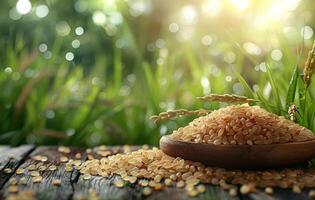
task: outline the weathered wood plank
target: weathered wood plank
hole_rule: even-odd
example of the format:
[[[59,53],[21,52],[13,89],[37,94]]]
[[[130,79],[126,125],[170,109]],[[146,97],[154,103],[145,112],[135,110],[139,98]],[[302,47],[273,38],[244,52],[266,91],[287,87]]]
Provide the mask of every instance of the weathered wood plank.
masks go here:
[[[22,145],[24,146],[10,148],[10,147],[5,146],[0,149],[1,150],[0,155],[0,189],[1,189],[21,163],[22,163],[24,159],[34,148],[34,146],[30,145]],[[9,169],[13,171],[8,173],[7,169]]]
[[[65,164],[60,162],[60,157],[63,155],[73,159],[76,153],[80,153],[83,157],[79,160],[86,160],[85,150],[79,149],[72,149],[70,153],[62,153],[58,152],[56,147],[42,147],[38,148],[29,155],[34,146],[24,146],[13,148],[0,146],[0,182],[2,189],[0,192],[0,199],[4,198],[9,196],[9,192],[10,182],[21,179],[22,177],[26,177],[26,185],[18,185],[19,191],[23,191],[32,190],[37,199],[56,199],[60,200],[67,199],[91,198],[95,193],[101,199],[147,199],[151,200],[166,199],[192,199],[186,195],[185,190],[172,187],[168,187],[158,191],[153,191],[151,195],[147,197],[142,196],[142,188],[136,184],[128,184],[122,188],[118,188],[112,183],[119,177],[115,176],[110,178],[106,178],[95,176],[88,180],[84,180],[77,170],[70,172],[65,171]],[[298,200],[312,199],[308,195],[308,190],[303,190],[302,194],[294,194],[291,190],[279,189],[274,189],[274,195],[268,195],[259,189],[254,193],[248,195],[233,197],[229,196],[228,192],[217,186],[206,185],[207,189],[205,193],[198,196],[194,199],[206,200],[208,199],[247,200],[285,200],[289,199]],[[54,164],[59,166],[56,171],[46,171],[40,172],[43,178],[42,183],[33,183],[28,171],[26,170],[25,174],[21,175],[10,173],[4,173],[4,168],[11,168],[14,172],[18,168],[26,168],[31,165],[40,163],[32,159],[38,155],[45,156],[49,159],[44,163],[48,167]],[[112,147],[105,149],[111,152],[106,156],[128,151],[133,151],[141,147]],[[96,158],[100,158],[104,156],[103,152],[100,153],[98,147],[87,154]],[[51,181],[57,178],[61,180],[61,186],[54,186]],[[15,156],[15,159],[10,158]]]
[[[2,170],[7,164],[8,166],[9,161],[15,160],[16,161],[17,161],[25,156],[30,150],[34,148],[32,145],[22,145],[24,146],[14,147],[4,146],[0,146],[0,170]]]
[[[257,193],[253,193],[248,196],[248,199],[257,200],[297,200],[311,200],[312,198],[308,196],[308,191],[310,190],[303,190],[302,193],[298,194],[293,193],[292,190],[288,189],[284,189],[274,188],[274,193],[271,195],[269,195],[265,193],[261,190],[258,190]]]
[[[227,191],[225,191],[221,188],[218,186],[206,185],[206,192],[202,194],[200,194],[196,197],[192,198],[187,195],[185,189],[181,189],[173,187],[167,187],[160,191],[153,191],[152,195],[151,195],[145,199],[150,200],[171,199],[178,200],[189,200],[193,199],[204,200],[222,200],[220,199],[229,200],[238,200],[241,198],[237,196],[235,197],[230,196]]]
[[[124,200],[135,199],[140,199],[141,195],[140,189],[134,185],[136,184],[130,184],[128,187],[118,188],[113,185],[113,183],[118,177],[105,178],[97,176],[93,176],[88,180],[84,180],[83,176],[80,176],[78,180],[74,185],[74,196],[73,194],[74,199],[86,199],[95,193],[101,199],[120,199]],[[115,146],[113,147],[107,148],[103,151],[107,151],[111,152],[107,156],[113,155],[127,151],[133,151],[138,149],[141,147],[131,146],[127,146],[123,147],[119,146]],[[91,156],[98,159],[105,156],[100,155],[99,151],[102,147],[100,148],[94,148],[89,154],[88,152],[88,157]]]
[[[74,190],[75,188],[74,199],[86,198],[96,193],[100,199],[120,199],[124,200],[139,199],[148,199],[152,200],[167,199],[191,199],[187,195],[184,189],[180,189],[173,187],[167,187],[162,190],[154,191],[150,196],[146,197],[142,195],[142,189],[139,185],[135,184],[128,184],[122,188],[118,188],[112,183],[119,177],[115,176],[109,178],[105,178],[96,176],[92,176],[89,180],[84,180],[83,176],[80,176],[78,182],[73,185],[75,185]],[[196,199],[216,199],[237,200],[241,198],[237,197],[232,197],[225,191],[222,188],[208,185],[205,193],[198,196]],[[131,151],[139,149],[141,147],[132,147],[128,148],[118,147],[110,148],[111,154],[112,155],[123,152],[127,150]],[[97,154],[98,150],[97,148],[92,151],[91,155],[96,158],[100,158],[101,156]]]
[[[10,194],[8,190],[10,186],[11,182],[15,180],[20,181],[22,177],[25,177],[25,184],[18,184],[18,191],[26,191],[31,190],[37,199],[56,199],[60,200],[67,199],[71,199],[73,194],[73,182],[75,182],[78,177],[78,170],[70,171],[65,171],[65,164],[60,161],[61,156],[65,156],[71,159],[75,159],[75,155],[78,153],[83,154],[85,150],[77,149],[72,149],[70,153],[59,153],[56,147],[39,147],[33,152],[28,157],[25,161],[19,168],[26,169],[24,174],[13,174],[9,181],[5,184],[1,193],[2,197],[6,197]],[[37,166],[36,172],[37,170],[43,178],[40,183],[34,183],[30,174],[32,170],[28,169],[30,165],[35,165],[39,166],[39,163],[41,163],[48,168],[53,165],[57,165],[57,169],[55,171],[49,170],[39,171]],[[48,158],[46,162],[37,161],[33,158],[36,156],[45,156]],[[56,186],[52,184],[53,179],[61,179],[61,186]]]

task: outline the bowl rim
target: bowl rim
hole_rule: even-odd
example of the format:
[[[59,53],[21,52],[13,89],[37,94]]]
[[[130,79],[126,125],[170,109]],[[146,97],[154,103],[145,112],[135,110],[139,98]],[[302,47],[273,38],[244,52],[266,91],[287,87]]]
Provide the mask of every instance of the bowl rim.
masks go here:
[[[265,147],[270,146],[268,147],[274,146],[278,146],[276,147],[283,146],[296,145],[315,144],[315,138],[313,139],[300,142],[295,142],[281,143],[263,144],[255,144],[251,145],[245,144],[239,145],[241,144],[233,144],[221,145],[223,144],[218,145],[201,143],[197,143],[189,141],[183,141],[174,139],[169,136],[171,135],[165,135],[160,138],[160,142],[163,140],[167,140],[170,142],[176,143],[178,144],[193,145],[202,146],[200,145],[211,147],[223,147],[232,148],[239,147],[237,148],[248,147]]]

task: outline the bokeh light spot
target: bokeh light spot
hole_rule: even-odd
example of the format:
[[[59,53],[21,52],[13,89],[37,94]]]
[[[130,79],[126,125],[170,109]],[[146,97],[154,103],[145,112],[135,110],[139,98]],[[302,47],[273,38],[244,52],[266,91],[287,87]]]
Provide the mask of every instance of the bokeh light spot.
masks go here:
[[[78,27],[76,27],[75,32],[75,34],[79,36],[84,34],[84,29],[80,26]]]
[[[24,15],[30,12],[32,7],[32,5],[30,1],[28,0],[18,0],[17,4],[16,5],[16,9],[20,14]]]
[[[71,52],[67,52],[65,56],[66,60],[68,61],[72,61],[74,58],[74,54]]]
[[[35,13],[37,17],[42,18],[46,17],[47,16],[49,12],[49,8],[45,5],[40,5],[36,7],[36,9]]]
[[[169,31],[173,33],[174,33],[178,32],[179,28],[179,25],[176,23],[171,23],[169,26]]]
[[[46,44],[45,43],[41,43],[39,46],[39,51],[43,53],[43,52],[47,51],[47,47],[48,48]]]
[[[59,22],[56,24],[56,29],[57,33],[61,36],[66,36],[70,33],[71,29],[67,22],[63,21]]]
[[[301,30],[301,36],[305,39],[311,39],[313,35],[313,29],[309,26],[304,26]]]
[[[272,51],[271,54],[271,58],[276,61],[280,61],[282,59],[283,55],[281,50],[277,49],[276,49]]]
[[[212,44],[213,40],[213,39],[210,35],[206,35],[202,37],[201,41],[203,45],[208,46]]]
[[[225,77],[225,79],[227,82],[231,82],[233,80],[232,76],[229,75]]]
[[[9,17],[13,20],[17,20],[21,18],[23,16],[18,12],[17,11],[15,7],[12,7],[14,8],[10,9],[9,13]]]
[[[78,39],[74,39],[76,40],[73,40],[71,44],[73,48],[79,48],[80,46],[80,41]]]
[[[257,45],[251,42],[246,42],[243,44],[243,48],[247,51],[246,52],[252,55],[260,55],[262,51],[260,47]]]
[[[74,7],[77,12],[82,13],[86,11],[88,6],[88,1],[84,0],[79,0],[75,2]]]
[[[6,67],[4,70],[5,73],[7,74],[11,74],[13,71],[11,67]]]
[[[104,25],[106,22],[106,17],[104,13],[100,11],[95,11],[93,14],[92,18],[93,22],[97,25]]]

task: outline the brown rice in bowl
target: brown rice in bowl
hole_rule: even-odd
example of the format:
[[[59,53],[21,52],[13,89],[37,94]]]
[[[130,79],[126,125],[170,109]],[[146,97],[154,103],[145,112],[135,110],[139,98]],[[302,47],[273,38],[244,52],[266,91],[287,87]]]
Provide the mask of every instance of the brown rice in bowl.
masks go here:
[[[212,144],[217,145],[225,145],[230,144],[239,145],[276,144],[292,142],[301,142],[315,139],[314,134],[309,130],[299,125],[294,122],[266,111],[258,106],[250,106],[245,104],[243,105],[234,105],[219,109],[205,116],[197,118],[191,122],[186,126],[174,131],[170,136],[173,139],[191,142]]]

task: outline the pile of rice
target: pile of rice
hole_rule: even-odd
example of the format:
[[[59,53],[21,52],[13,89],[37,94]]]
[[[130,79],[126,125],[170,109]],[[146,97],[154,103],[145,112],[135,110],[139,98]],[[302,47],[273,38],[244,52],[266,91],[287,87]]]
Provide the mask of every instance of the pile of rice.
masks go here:
[[[186,160],[179,158],[174,158],[167,155],[157,148],[152,149],[142,149],[132,152],[128,152],[123,154],[119,154],[99,159],[94,159],[84,162],[80,167],[80,172],[84,174],[82,178],[88,179],[94,176],[110,177],[114,175],[119,175],[120,179],[115,181],[114,185],[118,187],[122,187],[128,183],[137,184],[143,188],[144,195],[150,195],[152,190],[160,190],[166,187],[173,187],[184,188],[189,196],[195,196],[205,191],[205,186],[201,183],[206,183],[221,186],[224,190],[228,190],[231,196],[237,195],[238,191],[243,194],[251,193],[256,191],[256,187],[265,188],[266,193],[272,193],[273,187],[290,188],[296,193],[300,193],[302,188],[306,187],[315,188],[315,169],[304,170],[296,169],[282,169],[258,171],[242,170],[228,170],[216,167],[207,167],[200,163]],[[315,196],[315,191],[311,190],[310,195]],[[237,187],[238,183],[242,185],[240,188]]]
[[[265,110],[257,106],[250,106],[245,104],[243,105],[235,105],[222,108],[211,113],[206,116],[200,117],[194,120],[185,127],[180,128],[172,133],[170,137],[177,140],[218,145],[234,144],[241,145],[245,144],[249,145],[262,144],[275,144],[293,142],[300,142],[314,139],[315,137],[311,131],[291,121],[268,112]]]

